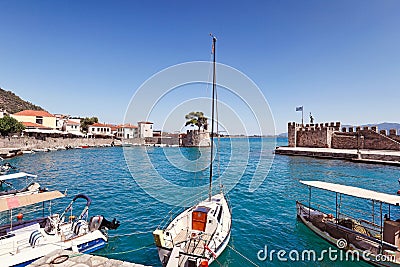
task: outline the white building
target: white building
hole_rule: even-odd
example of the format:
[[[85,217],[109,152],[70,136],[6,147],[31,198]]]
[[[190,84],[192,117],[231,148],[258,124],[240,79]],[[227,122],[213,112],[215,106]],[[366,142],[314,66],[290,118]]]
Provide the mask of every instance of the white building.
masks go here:
[[[117,137],[125,139],[129,139],[136,138],[139,136],[138,131],[138,126],[133,125],[129,124],[123,124],[125,125],[121,125],[117,126]]]
[[[138,122],[138,130],[139,136],[140,138],[153,137],[153,124],[152,122],[140,121],[142,122]]]
[[[78,119],[69,119],[65,121],[63,127],[63,131],[64,131],[71,134],[78,136],[84,136],[80,129],[80,120]]]
[[[111,125],[98,123],[94,123],[88,127],[88,135],[90,135],[102,137],[109,137],[113,136],[111,129]]]
[[[6,115],[10,115],[9,114],[5,109],[0,109],[0,118],[2,118]]]

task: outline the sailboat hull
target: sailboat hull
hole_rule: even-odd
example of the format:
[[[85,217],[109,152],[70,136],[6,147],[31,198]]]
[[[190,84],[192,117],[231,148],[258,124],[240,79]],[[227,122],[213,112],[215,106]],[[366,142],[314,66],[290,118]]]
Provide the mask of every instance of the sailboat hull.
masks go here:
[[[166,267],[179,266],[185,267],[200,266],[202,261],[206,261],[210,264],[221,255],[229,243],[231,231],[231,213],[229,207],[223,194],[218,194],[213,196],[211,201],[206,200],[186,210],[179,215],[163,230],[158,230],[154,231],[155,242],[158,248],[158,252],[161,263]],[[201,219],[204,215],[206,223],[203,225]]]

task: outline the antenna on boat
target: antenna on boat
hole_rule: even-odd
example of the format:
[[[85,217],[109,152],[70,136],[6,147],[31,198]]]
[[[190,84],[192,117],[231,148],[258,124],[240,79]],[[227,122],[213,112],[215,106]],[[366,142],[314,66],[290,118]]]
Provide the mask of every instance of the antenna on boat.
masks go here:
[[[213,155],[214,145],[213,141],[214,129],[214,114],[216,98],[216,40],[217,40],[215,36],[211,33],[210,32],[210,37],[211,35],[213,41],[212,45],[213,63],[213,77],[212,98],[212,106],[211,131],[210,136],[211,140],[210,146],[211,144],[210,166],[209,187],[209,201],[211,201],[212,189],[212,185],[213,165]]]

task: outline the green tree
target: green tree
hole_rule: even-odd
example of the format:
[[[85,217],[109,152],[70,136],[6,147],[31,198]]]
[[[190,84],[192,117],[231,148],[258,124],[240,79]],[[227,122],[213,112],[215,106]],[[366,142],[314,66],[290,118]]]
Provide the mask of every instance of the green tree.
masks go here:
[[[83,132],[87,133],[88,129],[89,126],[95,123],[98,123],[98,119],[97,117],[93,117],[89,118],[87,117],[85,118],[81,118],[80,122],[81,124],[81,128]]]
[[[11,117],[6,115],[2,118],[0,118],[0,131],[1,135],[6,136],[10,134],[11,133],[19,133],[25,129],[25,126],[20,122],[14,118]]]
[[[185,125],[186,126],[190,125],[193,126],[197,126],[200,131],[201,126],[203,129],[207,129],[207,118],[205,117],[203,112],[197,111],[195,112],[191,112],[185,116],[185,119],[188,120]]]

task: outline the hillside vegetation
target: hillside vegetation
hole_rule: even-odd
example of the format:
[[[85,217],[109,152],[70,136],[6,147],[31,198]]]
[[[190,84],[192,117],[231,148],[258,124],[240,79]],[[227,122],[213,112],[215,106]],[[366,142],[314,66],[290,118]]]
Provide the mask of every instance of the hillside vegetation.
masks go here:
[[[13,93],[14,92],[4,90],[0,88],[0,108],[6,110],[11,114],[24,110],[44,110],[44,109],[27,101],[25,101],[18,96]]]

